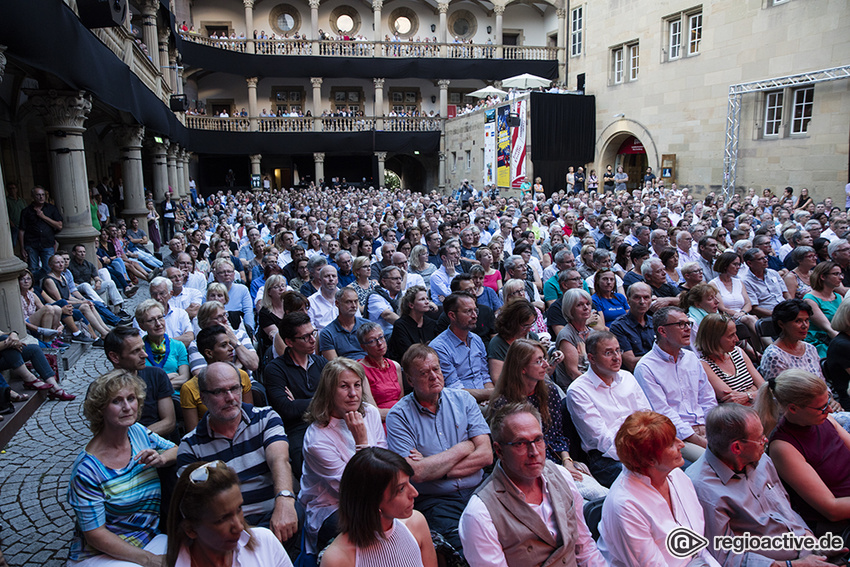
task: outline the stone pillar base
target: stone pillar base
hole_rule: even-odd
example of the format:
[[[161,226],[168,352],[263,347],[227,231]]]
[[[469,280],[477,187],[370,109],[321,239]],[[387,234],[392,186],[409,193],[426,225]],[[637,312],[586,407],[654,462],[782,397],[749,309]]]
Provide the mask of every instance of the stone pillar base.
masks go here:
[[[65,249],[71,252],[76,244],[83,244],[86,248],[86,259],[97,265],[96,249],[95,244],[100,233],[92,226],[86,227],[72,227],[65,229],[56,234],[56,239],[59,244],[59,250]]]
[[[21,338],[28,336],[21,307],[21,299],[17,277],[28,265],[16,257],[0,259],[0,328],[1,332],[16,331]]]

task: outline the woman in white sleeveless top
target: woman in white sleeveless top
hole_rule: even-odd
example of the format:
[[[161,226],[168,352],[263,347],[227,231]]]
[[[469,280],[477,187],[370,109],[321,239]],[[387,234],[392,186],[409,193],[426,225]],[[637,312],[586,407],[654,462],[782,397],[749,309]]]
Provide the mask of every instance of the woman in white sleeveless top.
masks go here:
[[[719,311],[731,317],[736,323],[740,322],[746,325],[752,336],[757,336],[755,325],[757,318],[750,314],[752,306],[745,287],[742,281],[738,276],[742,261],[738,255],[732,252],[724,252],[715,260],[714,269],[720,275],[708,283],[718,290],[720,301]]]
[[[321,567],[437,567],[437,558],[427,522],[422,514],[413,509],[414,500],[418,493],[410,482],[413,470],[405,460],[394,452],[377,447],[369,447],[357,452],[347,464],[340,483],[339,524],[341,533],[326,550],[321,560]]]

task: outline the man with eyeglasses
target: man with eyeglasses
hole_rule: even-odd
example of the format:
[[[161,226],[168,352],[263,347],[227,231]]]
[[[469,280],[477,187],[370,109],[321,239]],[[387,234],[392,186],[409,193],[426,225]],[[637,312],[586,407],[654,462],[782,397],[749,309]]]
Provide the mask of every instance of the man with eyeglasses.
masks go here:
[[[441,268],[442,264],[440,253],[442,238],[438,231],[428,231],[425,236],[425,243],[428,249],[428,262],[432,264],[437,268]]]
[[[706,416],[707,450],[695,463],[686,469],[704,511],[705,521],[705,534],[709,542],[709,551],[723,567],[735,567],[755,565],[767,567],[791,565],[795,567],[830,565],[823,556],[812,555],[810,550],[797,551],[773,549],[749,550],[739,553],[715,549],[713,543],[716,536],[740,536],[747,532],[766,537],[781,536],[789,531],[797,536],[813,535],[804,520],[792,509],[789,498],[771,458],[764,453],[767,439],[757,413],[753,408],[728,402],[713,409]]]
[[[430,290],[431,300],[438,306],[442,305],[443,300],[451,293],[450,288],[451,281],[457,274],[459,270],[460,260],[460,252],[458,247],[454,245],[448,244],[440,248],[441,266],[431,275],[430,282]]]
[[[652,349],[637,363],[634,374],[655,411],[666,415],[676,427],[677,437],[685,442],[682,454],[686,460],[693,462],[702,454],[706,446],[705,431],[705,416],[710,409],[717,405],[715,393],[697,356],[690,349],[692,323],[684,311],[675,305],[659,309],[653,316],[653,324],[656,334],[656,341]]]
[[[186,276],[186,280],[184,286],[197,290],[204,295],[207,287],[207,281],[202,273],[194,272],[192,270],[193,263],[190,255],[185,252],[181,252],[177,257],[176,267],[183,271]]]
[[[399,302],[402,295],[403,274],[397,266],[389,266],[381,269],[380,283],[367,297],[364,309],[364,318],[380,325],[384,332],[385,337],[389,338],[392,333],[394,323],[399,318],[398,311]]]
[[[271,407],[256,407],[242,402],[242,387],[237,369],[231,363],[215,362],[207,367],[197,378],[202,401],[208,410],[195,429],[182,438],[178,451],[177,464],[179,474],[193,462],[222,460],[239,475],[243,500],[242,510],[247,524],[269,528],[282,543],[290,556],[297,556],[300,548],[299,526],[303,510],[296,510],[296,496],[293,491],[293,480],[287,435],[280,417]]]
[[[254,330],[255,322],[253,305],[248,288],[244,285],[239,283],[235,283],[236,271],[233,264],[229,259],[224,258],[220,258],[213,261],[212,270],[216,281],[223,284],[228,290],[229,300],[226,306],[228,311],[241,311],[244,324]]]
[[[558,564],[600,567],[608,565],[599,551],[585,522],[582,510],[583,501],[570,475],[564,468],[546,460],[546,450],[539,412],[527,403],[505,405],[496,412],[490,422],[494,449],[498,460],[493,472],[475,492],[461,515],[459,529],[465,558],[471,567],[487,567],[495,565],[551,565]]]
[[[771,316],[775,306],[781,302],[790,298],[786,284],[776,271],[768,268],[768,258],[760,248],[755,247],[748,250],[743,254],[743,259],[749,269],[743,278],[743,284],[752,305],[752,314],[760,318]]]
[[[487,401],[492,393],[493,383],[490,375],[485,345],[480,337],[473,332],[476,328],[479,312],[475,297],[471,294],[463,292],[449,294],[444,303],[444,311],[449,320],[449,327],[435,338],[429,345],[439,354],[440,366],[447,388],[467,390],[479,402]]]
[[[287,347],[282,354],[265,367],[263,375],[269,403],[281,417],[289,438],[290,447],[289,452],[295,476],[300,479],[303,460],[302,453],[303,439],[308,425],[302,418],[317,388],[322,371],[327,361],[324,357],[316,355],[316,332],[307,314],[300,312],[286,313],[280,326],[280,335]]]
[[[623,469],[618,457],[614,441],[620,427],[627,417],[636,411],[651,410],[651,405],[634,376],[622,368],[623,354],[617,337],[612,332],[593,332],[585,342],[589,370],[574,380],[567,389],[566,405],[573,423],[581,439],[582,448],[588,455],[588,466],[593,477],[609,488]]]
[[[181,342],[188,348],[195,338],[194,331],[189,316],[185,310],[175,306],[171,303],[173,286],[172,281],[166,277],[159,276],[150,281],[149,291],[151,299],[158,301],[163,307],[163,311],[165,319],[166,332],[171,339],[175,339]],[[135,325],[139,325],[136,321]]]
[[[571,270],[575,269],[576,265],[575,257],[569,249],[565,248],[556,253],[554,257],[554,274],[545,281],[543,288],[543,297],[546,307],[550,307],[552,303],[563,295],[563,291],[559,281],[559,274],[565,270]]]

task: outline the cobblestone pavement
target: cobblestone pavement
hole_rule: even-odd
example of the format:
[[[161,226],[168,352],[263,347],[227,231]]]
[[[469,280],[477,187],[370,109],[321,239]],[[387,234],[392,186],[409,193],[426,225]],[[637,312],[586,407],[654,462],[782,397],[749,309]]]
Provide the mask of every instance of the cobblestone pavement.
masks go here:
[[[92,438],[82,411],[82,404],[87,387],[91,380],[112,368],[102,349],[90,347],[66,374],[62,387],[78,397],[72,402],[46,401],[7,445],[0,458],[0,534],[3,540],[3,551],[10,566],[30,566],[61,567],[67,562],[69,543],[73,533],[73,512],[67,501],[66,494],[71,466],[80,450]],[[136,296],[126,302],[126,310],[131,313],[138,303],[149,297],[147,285],[143,284]]]

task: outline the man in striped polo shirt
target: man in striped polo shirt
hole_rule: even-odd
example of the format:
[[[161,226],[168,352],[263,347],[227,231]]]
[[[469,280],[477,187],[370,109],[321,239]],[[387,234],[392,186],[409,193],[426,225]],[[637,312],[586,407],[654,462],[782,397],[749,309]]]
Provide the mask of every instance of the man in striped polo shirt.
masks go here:
[[[283,544],[291,557],[297,556],[299,548],[299,527],[303,520],[303,510],[297,511],[289,455],[289,445],[280,416],[269,407],[261,408],[242,403],[242,389],[237,368],[230,362],[213,362],[198,377],[201,399],[208,411],[194,430],[183,437],[178,450],[177,466],[180,473],[193,462],[222,460],[239,475],[244,502],[243,509],[247,524],[270,528]]]

